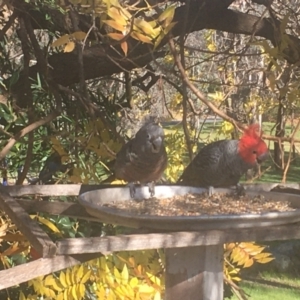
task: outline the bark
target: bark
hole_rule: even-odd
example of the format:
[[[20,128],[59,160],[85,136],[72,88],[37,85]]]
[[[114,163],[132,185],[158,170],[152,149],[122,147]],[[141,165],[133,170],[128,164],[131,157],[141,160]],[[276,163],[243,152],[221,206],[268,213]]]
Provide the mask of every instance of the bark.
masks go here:
[[[197,1],[191,1],[188,13],[186,26],[183,26],[186,16],[186,9],[184,5],[176,9],[174,18],[174,22],[177,22],[172,31],[172,35],[176,37],[189,32],[199,31],[205,29],[214,29],[239,34],[251,35],[262,37],[272,42],[275,47],[278,44],[280,39],[276,39],[276,28],[270,20],[253,15],[231,10],[228,7],[234,0],[212,0],[208,1],[202,0]],[[85,79],[93,79],[111,75],[133,69],[143,67],[150,63],[155,58],[165,55],[161,48],[169,41],[165,38],[158,49],[153,52],[152,47],[146,44],[140,43],[132,39],[128,39],[129,49],[127,57],[124,57],[121,50],[117,46],[113,47],[109,44],[101,43],[91,46],[86,45],[83,52],[83,59]],[[80,70],[76,53],[54,53],[48,57],[48,71],[55,82],[61,85],[66,86],[79,82],[80,76]],[[68,24],[67,16],[58,12],[58,11],[45,8],[38,10],[26,6],[26,12],[30,16],[33,28],[37,28],[54,31],[67,32],[72,26]],[[300,40],[296,37],[288,35],[290,41],[284,52],[284,57],[288,62],[293,63],[298,62],[300,55]],[[17,99],[18,103],[22,103],[23,88],[25,77],[23,73],[13,88],[13,92]],[[91,24],[91,20],[85,16],[79,16],[78,27],[82,30],[86,32]],[[24,11],[24,1],[16,0],[13,3],[15,10]],[[36,74],[40,71],[39,66],[35,65],[29,69],[30,77],[36,78]],[[52,22],[45,20],[45,10],[49,11],[52,18]],[[184,28],[186,32],[182,32]]]

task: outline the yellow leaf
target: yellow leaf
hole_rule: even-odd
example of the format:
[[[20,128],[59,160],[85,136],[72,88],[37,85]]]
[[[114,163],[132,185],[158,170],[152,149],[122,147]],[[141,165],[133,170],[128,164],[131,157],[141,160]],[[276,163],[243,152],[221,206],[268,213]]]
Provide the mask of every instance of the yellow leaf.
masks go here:
[[[137,277],[133,277],[133,279],[132,277],[129,283],[132,288],[134,288],[138,286],[139,282]]]
[[[268,257],[264,258],[256,260],[258,263],[265,264],[275,259],[273,258],[275,257]]]
[[[109,33],[106,35],[113,39],[118,41],[123,39],[124,37],[124,35],[120,33]]]
[[[52,289],[48,288],[46,291],[45,295],[49,298],[51,299],[55,299],[56,298],[56,294]]]
[[[109,269],[106,263],[105,266],[105,277],[106,281],[108,284],[109,285],[112,287],[114,286],[114,278]]]
[[[236,276],[235,277],[231,277],[231,280],[236,281],[241,281],[241,278]]]
[[[83,41],[86,37],[87,35],[88,34],[82,31],[79,31],[77,32],[72,33],[72,37],[78,41]]]
[[[167,9],[162,12],[158,18],[158,21],[161,23],[168,19],[172,21],[174,16],[176,6],[174,5],[172,5],[167,8]]]
[[[51,285],[52,287],[54,282],[55,282],[55,277],[54,279],[53,275],[49,275],[45,277],[44,282],[45,285],[47,286]]]
[[[152,44],[152,40],[149,37],[137,32],[133,31],[131,34],[132,38],[133,38],[139,41],[146,43]]]
[[[61,270],[59,278],[60,282],[63,286],[64,288],[68,287],[68,285],[66,281],[65,273],[62,271]]]
[[[159,291],[157,291],[154,296],[153,300],[161,300],[161,295]]]
[[[84,284],[82,283],[78,284],[76,287],[77,291],[77,295],[79,299],[83,299],[85,295],[86,288]]]
[[[121,47],[125,55],[126,56],[127,56],[128,50],[128,45],[126,41],[125,41],[121,43]]]
[[[89,279],[91,275],[91,270],[88,270],[84,275],[80,281],[82,285],[83,284],[86,283]]]
[[[128,283],[129,275],[128,269],[126,264],[125,263],[122,271],[121,273],[122,283],[123,285],[124,283],[124,285]]]
[[[119,24],[125,26],[127,26],[127,21],[124,17],[124,14],[121,14],[121,10],[115,7],[111,7],[107,12],[108,16]]]
[[[120,24],[117,22],[113,20],[104,20],[106,21],[102,21],[114,29],[118,30],[118,31],[122,32],[127,28],[125,27],[121,24]]]
[[[66,300],[70,299],[72,295],[71,296],[70,289],[68,288],[64,290],[64,300]]]
[[[150,273],[146,272],[147,275],[150,280],[155,284],[159,286],[161,285],[161,283],[160,278],[157,277]]]
[[[62,236],[62,233],[60,231],[52,222],[45,218],[40,216],[38,216],[36,217],[38,221],[46,226],[55,233],[56,233],[60,236]]]
[[[171,23],[165,27],[164,31],[163,31],[165,35],[168,34],[177,23],[178,22],[173,22]]]
[[[254,262],[252,258],[248,258],[244,264],[244,268],[247,268],[252,266]]]
[[[61,283],[56,279],[52,282],[52,286],[56,291],[61,292],[63,289],[63,287]]]
[[[70,35],[66,34],[62,36],[55,41],[51,44],[51,47],[56,47],[61,46],[68,43],[69,41],[69,36]]]
[[[78,300],[77,294],[76,285],[73,285],[71,289],[71,292],[73,299]]]
[[[101,288],[100,286],[96,292],[97,297],[98,295],[98,299],[105,299],[106,293],[106,292],[103,286],[101,286]]]
[[[64,291],[60,293],[59,293],[56,298],[56,300],[64,300]]]
[[[3,224],[0,228],[0,237],[1,237],[5,236],[8,229],[8,223]]]
[[[115,266],[114,268],[114,275],[117,282],[117,283],[121,284],[121,279],[122,281],[121,275],[119,271]]]
[[[129,12],[129,11],[124,8],[120,6],[119,8],[121,13],[124,17],[126,20],[130,20],[132,17],[132,16]]]
[[[67,43],[64,49],[64,51],[65,53],[70,52],[72,52],[73,51],[75,47],[75,43],[71,41]]]
[[[138,286],[139,290],[140,293],[151,294],[155,291],[153,287],[146,284],[142,284]]]
[[[128,262],[129,262],[131,267],[134,267],[135,265],[135,261],[134,256],[133,258],[132,256],[128,258]]]
[[[107,300],[117,300],[117,298],[113,292],[111,290],[109,294],[106,299]]]
[[[141,31],[147,35],[153,37],[151,36],[155,35],[155,32],[151,25],[146,21],[142,19],[135,19],[134,21],[134,25]],[[135,30],[135,27],[134,28]]]
[[[154,39],[155,39],[160,35],[162,31],[161,27],[156,27],[158,28],[154,28],[153,31],[154,31],[153,35],[150,36]]]
[[[68,286],[72,286],[71,285],[76,283],[77,282],[73,282],[72,277],[72,269],[68,268],[65,273],[66,281]]]
[[[81,264],[80,267],[79,266],[77,273],[76,271],[77,275],[76,277],[78,278],[78,279],[83,277],[83,270],[84,272],[83,264]]]
[[[158,47],[162,40],[165,36],[165,34],[161,33],[156,39],[154,45],[154,50]],[[173,56],[172,59],[173,61]]]
[[[115,180],[110,183],[112,184],[124,184],[126,183],[122,180]]]
[[[268,258],[273,255],[270,253],[260,253],[256,255],[253,257],[257,260],[261,259]]]

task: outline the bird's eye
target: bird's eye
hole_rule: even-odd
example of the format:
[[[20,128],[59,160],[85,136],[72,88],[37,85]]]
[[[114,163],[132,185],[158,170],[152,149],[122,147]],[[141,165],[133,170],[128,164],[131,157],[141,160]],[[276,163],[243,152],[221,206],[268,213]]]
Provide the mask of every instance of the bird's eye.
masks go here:
[[[147,139],[150,139],[151,137],[151,135],[149,134],[147,134]]]
[[[253,154],[257,154],[257,151],[255,150],[253,150]]]

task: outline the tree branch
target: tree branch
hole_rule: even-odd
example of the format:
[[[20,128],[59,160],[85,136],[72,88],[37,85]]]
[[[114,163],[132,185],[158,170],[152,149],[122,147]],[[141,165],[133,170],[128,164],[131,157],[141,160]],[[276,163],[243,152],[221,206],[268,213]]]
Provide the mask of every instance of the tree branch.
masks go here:
[[[32,131],[43,125],[44,125],[49,122],[56,118],[60,113],[56,111],[54,111],[44,118],[29,125],[23,129],[17,134],[12,138],[9,140],[5,147],[1,150],[0,155],[0,160],[1,160],[6,156],[9,151],[15,144],[15,143],[27,134]]]
[[[204,94],[195,87],[188,78],[182,65],[179,57],[177,53],[176,52],[174,42],[171,38],[169,42],[169,43],[171,51],[174,57],[175,62],[180,72],[182,79],[193,93],[208,107],[217,115],[224,119],[225,120],[233,124],[236,128],[243,129],[245,126],[239,122],[238,122],[232,118],[231,118],[221,110],[216,107],[212,102],[208,100]]]

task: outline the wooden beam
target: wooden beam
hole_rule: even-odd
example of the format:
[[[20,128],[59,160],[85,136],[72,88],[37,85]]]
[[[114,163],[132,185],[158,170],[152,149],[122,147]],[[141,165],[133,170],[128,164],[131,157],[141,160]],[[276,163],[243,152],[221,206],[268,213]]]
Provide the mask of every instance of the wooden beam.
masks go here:
[[[35,221],[31,219],[24,209],[18,204],[18,202],[11,197],[5,192],[0,188],[0,207],[11,219],[15,223],[18,228],[26,237],[34,248],[44,257],[50,257],[56,254],[56,245],[52,241],[48,235],[41,229]]]
[[[107,184],[97,185],[91,185],[69,184],[58,184],[56,185],[28,185],[16,186],[18,185],[2,187],[3,189],[13,197],[20,197],[26,195],[51,196],[77,196],[85,192],[98,189],[108,188],[121,187],[125,185],[111,185]],[[261,190],[268,191],[273,188],[279,185],[292,188],[299,188],[299,184],[295,183],[288,183],[284,184],[278,183],[248,184],[247,183],[242,185],[248,190]]]
[[[31,200],[17,199],[17,201],[26,212],[30,213],[35,212],[39,212],[48,213],[54,215],[62,215],[74,218],[84,219],[89,221],[102,222],[98,219],[89,215],[81,205],[76,203],[64,202],[54,201],[50,202],[46,201],[37,201]]]
[[[52,258],[42,258],[31,262],[16,266],[12,268],[5,270],[0,271],[0,290],[26,282],[39,276],[50,274],[57,271],[65,269],[101,256],[101,254],[100,253],[96,254],[67,256],[56,256]]]
[[[166,270],[165,279],[166,283],[165,298],[167,300],[204,300],[208,299],[213,300],[223,300],[223,245],[215,245],[213,246],[203,246],[180,248],[170,248],[165,250],[166,258]]]
[[[147,234],[137,234],[87,238],[65,239],[56,242],[57,246],[57,253],[60,255],[86,253],[109,253],[117,251],[126,251],[150,249],[187,247],[190,246],[211,246],[231,242],[254,241],[270,241],[277,240],[300,239],[300,223],[281,226],[241,229],[213,230],[208,231],[190,232],[153,233]]]
[[[55,185],[37,185],[7,186],[2,188],[13,197],[20,197],[25,195],[48,196],[76,196],[87,191],[104,188],[113,187],[110,185],[90,185],[68,184],[59,184]],[[114,187],[118,187],[122,185],[114,185]]]

